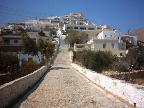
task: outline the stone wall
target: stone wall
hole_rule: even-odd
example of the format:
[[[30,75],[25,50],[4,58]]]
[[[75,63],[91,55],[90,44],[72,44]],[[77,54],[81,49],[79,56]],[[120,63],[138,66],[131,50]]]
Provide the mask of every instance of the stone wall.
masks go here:
[[[144,91],[141,89],[136,88],[135,86],[129,83],[127,83],[123,81],[115,79],[112,78],[98,73],[94,71],[92,71],[88,69],[86,69],[76,64],[72,63],[72,66],[82,74],[88,78],[90,80],[98,85],[104,89],[117,96],[123,99],[133,105],[135,104],[136,106],[140,108],[144,108]]]
[[[41,68],[35,71],[34,72],[27,75],[23,77],[19,78],[15,80],[5,84],[1,86],[0,87],[0,108],[4,108],[14,103],[16,100],[17,99],[27,91],[28,89],[29,88],[33,86],[35,84],[44,76],[51,64],[53,64],[54,61],[59,51],[59,46],[56,46],[55,51],[55,52],[47,66],[46,65],[41,67]]]
[[[32,73],[20,78],[5,84],[1,86],[0,87],[0,108],[4,108],[10,105],[17,99],[25,92],[26,92],[26,90],[36,83],[47,71],[48,67],[46,66],[42,66],[41,68],[37,70]]]

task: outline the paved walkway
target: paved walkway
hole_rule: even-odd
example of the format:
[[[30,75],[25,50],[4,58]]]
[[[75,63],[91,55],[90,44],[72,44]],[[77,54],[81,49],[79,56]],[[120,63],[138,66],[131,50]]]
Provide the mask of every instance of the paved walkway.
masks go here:
[[[27,95],[27,96],[14,106],[14,108],[62,108],[128,108],[128,106],[122,102],[121,102],[113,97],[98,90],[97,87],[84,77],[71,67],[69,60],[69,55],[67,49],[64,47],[62,47],[59,54],[55,61],[54,65],[51,71],[45,76],[43,80],[35,89],[31,91],[31,93]]]

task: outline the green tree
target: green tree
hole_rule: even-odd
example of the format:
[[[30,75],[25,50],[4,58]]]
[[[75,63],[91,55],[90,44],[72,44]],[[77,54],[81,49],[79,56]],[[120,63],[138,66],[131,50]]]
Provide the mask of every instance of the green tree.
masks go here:
[[[50,35],[50,36],[57,35],[56,30],[55,28],[51,28],[49,29]]]
[[[88,40],[88,34],[85,32],[79,32],[79,43],[86,43]]]
[[[44,41],[41,39],[39,39],[37,45],[36,42],[29,37],[26,32],[24,32],[22,33],[23,47],[23,52],[29,55],[37,55],[38,57],[38,53],[40,50],[41,54],[43,54],[47,61],[47,63],[49,59],[53,56],[55,48],[55,46],[50,39],[48,41]]]
[[[8,71],[13,72],[18,71],[19,67],[19,61],[17,56],[12,54],[11,52],[11,54],[9,53],[0,52],[0,74],[2,72],[7,73]]]
[[[128,49],[133,47],[135,46],[126,39],[122,39],[122,41],[126,43],[126,49]]]
[[[38,54],[39,51],[35,41],[33,40],[28,36],[26,31],[23,31],[22,34],[23,48],[23,52],[26,54],[34,56],[37,56],[40,62],[40,58]]]
[[[74,47],[74,45],[76,42],[77,44],[79,40],[78,33],[79,32],[71,30],[68,34],[69,35],[65,38],[65,42],[69,44],[71,46],[69,47]]]
[[[144,68],[144,44],[143,44],[140,42],[138,42],[138,45],[136,47],[130,48],[126,57],[127,62],[131,65],[133,65],[133,67],[138,69],[143,68]]]
[[[84,51],[79,51],[74,53],[74,61],[76,61],[80,63],[87,68],[91,69],[98,72],[102,72],[102,70],[109,68],[109,67],[113,62],[113,60],[114,56],[109,52],[98,51],[98,52],[87,50],[82,50]]]
[[[77,44],[81,44],[87,42],[88,38],[88,35],[84,32],[79,32],[74,30],[70,30],[68,33],[68,36],[65,38],[65,42],[69,44],[71,48],[72,47],[73,47],[75,43]]]
[[[49,29],[50,31],[49,26],[45,26],[44,30],[47,31],[49,31]]]
[[[29,55],[38,55],[38,48],[35,41],[30,38],[27,34],[27,32],[23,32],[22,34],[23,48],[23,52],[28,54]]]
[[[48,31],[50,36],[57,35],[57,31],[56,33],[57,30],[55,28],[51,28],[48,26],[46,26],[44,29],[44,31]]]
[[[46,61],[47,63],[52,56],[53,56],[55,48],[55,45],[50,41],[44,41],[41,39],[39,39],[38,44],[39,51],[43,54],[46,59]]]

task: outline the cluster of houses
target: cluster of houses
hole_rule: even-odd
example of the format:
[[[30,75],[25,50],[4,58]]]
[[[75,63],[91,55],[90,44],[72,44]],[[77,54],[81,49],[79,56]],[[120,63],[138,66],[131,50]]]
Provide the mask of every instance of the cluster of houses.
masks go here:
[[[116,30],[109,29],[105,29],[103,30],[96,35],[94,35],[91,37],[90,37],[88,42],[84,44],[82,48],[81,47],[80,49],[78,44],[75,44],[74,49],[75,51],[79,51],[85,49],[87,49],[95,51],[110,51],[112,54],[117,56],[120,57],[126,56],[127,52],[128,54],[128,49],[126,47],[126,42],[123,40],[126,40],[131,44],[135,46],[137,45],[137,40],[136,36],[126,35],[122,34]]]
[[[97,37],[94,38],[87,42],[88,46],[89,45],[91,50],[97,51],[101,50],[99,51],[108,51],[112,52],[113,55],[120,56],[118,57],[125,56],[127,54],[126,43],[122,40],[124,39],[128,40],[131,44],[136,45],[137,45],[137,38],[135,36],[125,35],[120,34],[118,31],[114,30],[113,31],[111,30],[105,30],[101,32],[100,32]]]
[[[37,63],[41,63],[43,59],[42,53],[38,52],[38,56],[36,56],[25,54],[23,52],[23,47],[22,34],[21,36],[22,31],[28,29],[24,23],[8,23],[10,24],[6,25],[5,26],[0,28],[0,52],[6,53],[13,54],[18,56],[20,60],[29,60],[27,59],[31,58]],[[49,31],[44,31],[42,32],[46,35],[41,35],[38,33],[42,30],[40,29],[37,31],[29,31],[27,32],[27,36],[36,42],[36,44],[38,44],[38,40],[41,39],[45,41],[48,41],[50,38],[51,40],[56,46],[59,45],[59,39],[55,36],[56,37],[51,37]]]
[[[39,36],[38,31],[42,30],[40,29],[46,30],[46,28],[54,28],[57,32],[57,33],[56,37],[63,38],[65,38],[67,36],[66,31],[72,29],[81,32],[81,31],[86,33],[88,37],[89,41],[84,45],[85,48],[96,51],[111,51],[114,55],[121,56],[125,56],[127,52],[126,45],[126,43],[122,41],[124,40],[122,39],[127,39],[128,41],[134,45],[137,45],[137,39],[135,36],[125,35],[116,30],[112,27],[107,25],[97,25],[91,22],[89,19],[85,18],[84,14],[82,13],[75,13],[73,12],[69,14],[64,16],[52,16],[44,18],[38,19],[37,18],[35,19],[27,20],[20,23],[10,23],[0,28],[0,51],[3,52],[9,52],[16,53],[20,54],[22,49],[23,44],[22,43],[22,38],[20,34],[21,32],[21,30],[30,30],[30,32],[28,32],[28,36],[32,39],[36,41],[36,43],[39,38],[43,38],[45,41],[49,37],[49,33],[48,31],[44,31],[44,32],[46,35],[42,37],[43,36]],[[77,47],[79,45],[75,45],[74,50],[76,51],[81,49]],[[59,44],[59,40],[58,38],[53,41],[57,44]],[[27,58],[29,57],[23,56],[19,56],[22,58]]]

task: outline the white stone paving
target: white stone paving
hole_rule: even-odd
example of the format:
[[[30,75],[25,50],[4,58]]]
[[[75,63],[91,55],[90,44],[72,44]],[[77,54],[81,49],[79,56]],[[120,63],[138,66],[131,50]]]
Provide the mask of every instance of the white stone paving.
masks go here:
[[[43,80],[36,89],[31,92],[27,97],[26,95],[26,99],[23,99],[13,107],[16,108],[64,108],[128,108],[128,105],[111,96],[110,97],[108,93],[106,96],[106,94],[102,92],[93,85],[95,84],[93,84],[83,76],[77,72],[71,67],[69,59],[69,55],[67,50],[66,47],[62,47],[60,50],[60,52],[57,57],[51,71],[47,73]]]

